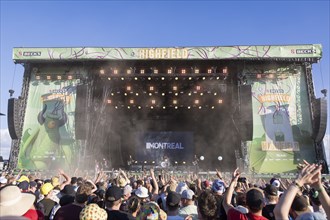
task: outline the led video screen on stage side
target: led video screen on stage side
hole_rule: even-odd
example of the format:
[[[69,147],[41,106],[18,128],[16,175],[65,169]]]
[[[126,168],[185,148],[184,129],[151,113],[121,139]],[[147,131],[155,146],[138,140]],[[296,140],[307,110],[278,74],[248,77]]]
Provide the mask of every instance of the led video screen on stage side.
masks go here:
[[[169,158],[170,162],[173,163],[177,161],[180,163],[184,161],[192,161],[194,154],[195,150],[194,149],[193,132],[179,132],[163,131],[158,132],[152,132],[138,133],[138,137],[139,139],[135,148],[136,160],[141,161],[156,161],[154,162],[159,163],[163,160],[164,156]]]

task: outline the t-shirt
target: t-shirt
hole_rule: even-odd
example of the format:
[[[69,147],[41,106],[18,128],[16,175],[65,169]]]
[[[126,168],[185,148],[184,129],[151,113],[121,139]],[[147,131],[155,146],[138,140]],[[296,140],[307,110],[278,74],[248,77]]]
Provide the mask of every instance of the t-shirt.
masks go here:
[[[244,214],[237,210],[233,208],[230,208],[227,214],[227,219],[230,220],[268,220],[268,219],[262,216],[258,216],[251,213],[245,214]]]
[[[136,219],[133,216],[127,213],[123,212],[119,210],[106,210],[108,215],[108,220],[127,220]]]
[[[45,220],[48,220],[50,215],[53,208],[57,203],[54,201],[48,198],[45,198],[43,199],[39,202],[42,206],[44,211],[43,213],[45,217]]]
[[[174,216],[167,216],[167,220],[184,220],[184,218],[178,215]]]
[[[179,211],[179,215],[183,217],[186,217],[188,215],[192,216],[192,218],[193,220],[198,219],[198,215],[197,206],[193,205],[189,205],[187,206],[186,206],[180,209]]]
[[[54,220],[69,220],[67,219],[74,220],[79,220],[79,215],[83,207],[75,204],[69,204],[64,206],[63,206],[59,209],[58,210],[55,215]]]
[[[275,217],[273,211],[276,205],[277,204],[269,204],[265,206],[262,211],[262,215],[270,220],[275,220]]]

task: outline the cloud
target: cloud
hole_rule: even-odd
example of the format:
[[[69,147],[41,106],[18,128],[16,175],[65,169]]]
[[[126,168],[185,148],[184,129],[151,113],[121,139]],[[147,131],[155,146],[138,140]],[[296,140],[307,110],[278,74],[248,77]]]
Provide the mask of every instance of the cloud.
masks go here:
[[[12,139],[11,138],[9,134],[9,132],[7,128],[3,129],[0,129],[0,155],[3,156],[3,159],[8,159],[9,157],[11,146]]]

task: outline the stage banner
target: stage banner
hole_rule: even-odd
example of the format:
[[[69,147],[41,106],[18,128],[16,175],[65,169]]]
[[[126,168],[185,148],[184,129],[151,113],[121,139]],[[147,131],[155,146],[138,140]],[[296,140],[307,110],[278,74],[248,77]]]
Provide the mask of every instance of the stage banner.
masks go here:
[[[302,68],[295,68],[293,73],[289,72],[286,68],[273,70],[269,70],[267,74],[256,74],[248,79],[252,86],[253,124],[253,141],[247,142],[250,167],[250,171],[258,173],[273,173],[294,172],[298,164],[304,159],[310,162],[315,162],[315,151],[311,137],[312,131],[311,115],[306,80]]]
[[[78,152],[74,135],[74,119],[77,79],[67,80],[44,80],[36,79],[36,75],[32,72],[29,88],[22,136],[20,146],[18,162],[18,168],[25,169],[51,170],[60,168],[67,169],[71,168],[77,157]],[[55,74],[51,72],[49,74]]]
[[[180,132],[164,131],[159,132],[142,132],[138,134],[139,140],[135,149],[136,149],[135,156],[138,161],[145,161],[149,162],[154,161],[158,163],[158,165],[166,159],[174,166],[175,161],[181,164],[185,161],[192,161],[195,152],[194,147],[193,136],[193,132]]]

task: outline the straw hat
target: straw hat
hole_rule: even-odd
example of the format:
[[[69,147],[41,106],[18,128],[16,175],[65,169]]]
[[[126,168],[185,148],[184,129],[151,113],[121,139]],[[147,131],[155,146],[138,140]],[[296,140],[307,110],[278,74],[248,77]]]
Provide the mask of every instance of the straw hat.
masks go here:
[[[20,189],[16,186],[14,186],[10,185],[5,187],[0,190],[0,217],[7,216],[21,216],[29,210],[35,200],[35,196],[33,194],[25,193],[21,193]]]

